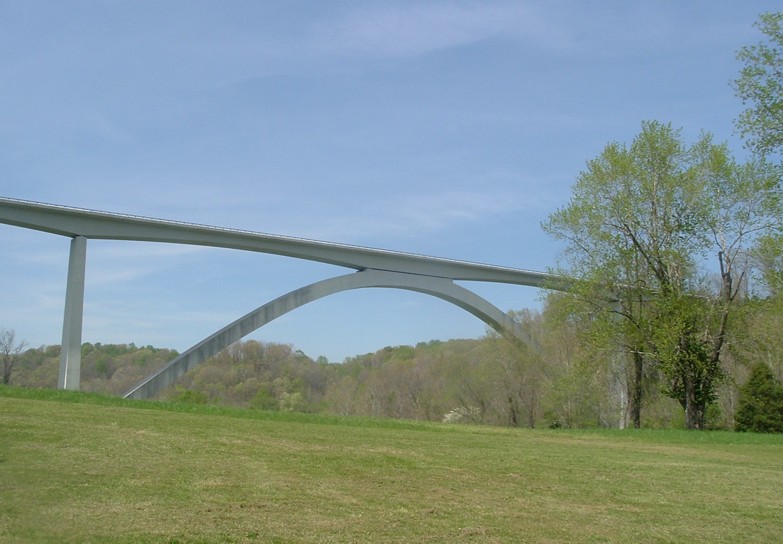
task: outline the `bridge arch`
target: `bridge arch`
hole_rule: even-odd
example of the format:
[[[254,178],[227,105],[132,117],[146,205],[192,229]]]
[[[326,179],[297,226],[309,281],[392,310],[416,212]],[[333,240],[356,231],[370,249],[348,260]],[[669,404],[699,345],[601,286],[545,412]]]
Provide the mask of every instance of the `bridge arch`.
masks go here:
[[[126,394],[126,398],[144,399],[153,397],[187,372],[245,336],[277,318],[297,308],[324,297],[348,290],[364,288],[390,288],[410,290],[437,297],[453,304],[471,313],[499,332],[510,335],[518,341],[530,345],[531,339],[514,320],[485,299],[445,278],[371,269],[366,269],[357,272],[326,279],[295,290],[261,306],[211,335],[184,352]]]

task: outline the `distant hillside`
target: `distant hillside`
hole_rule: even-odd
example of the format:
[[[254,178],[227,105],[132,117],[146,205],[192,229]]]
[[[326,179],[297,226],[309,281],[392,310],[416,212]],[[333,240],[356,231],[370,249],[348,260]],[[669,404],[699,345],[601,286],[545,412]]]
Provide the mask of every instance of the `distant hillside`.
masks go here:
[[[390,346],[334,364],[323,358],[315,360],[290,345],[254,341],[238,342],[183,376],[178,383],[162,394],[162,398],[200,404],[256,409],[462,423],[474,423],[518,427],[616,427],[624,425],[623,385],[611,367],[585,353],[560,330],[539,333],[541,352],[520,348],[493,333],[474,340],[431,341],[411,346]],[[82,346],[81,390],[120,396],[178,355],[176,351],[146,346],[87,343]],[[60,346],[49,346],[26,350],[14,371],[12,385],[56,388],[59,366]],[[645,427],[681,426],[683,412],[674,402],[652,390],[644,414]],[[731,426],[718,409],[712,421],[712,427]]]
[[[133,344],[117,344],[85,343],[82,347],[81,378],[81,391],[121,395],[143,379],[160,368],[177,355],[175,350],[161,349],[150,346],[138,347]],[[20,386],[56,388],[59,370],[60,345],[30,349],[25,352],[14,371],[12,383]]]
[[[450,413],[452,420],[509,424],[505,399],[493,413],[492,399],[495,395],[491,369],[480,370],[494,358],[488,348],[493,339],[433,341],[412,346],[385,347],[375,352],[346,359],[342,364],[331,364],[323,358],[314,360],[290,345],[250,341],[236,343],[185,375],[177,384],[164,393],[163,397],[187,402],[282,411],[316,412],[440,421]],[[82,346],[81,390],[89,392],[122,395],[176,356],[177,351],[146,346],[87,343]],[[59,366],[60,346],[47,346],[26,351],[16,368],[12,383],[19,386],[56,388]]]

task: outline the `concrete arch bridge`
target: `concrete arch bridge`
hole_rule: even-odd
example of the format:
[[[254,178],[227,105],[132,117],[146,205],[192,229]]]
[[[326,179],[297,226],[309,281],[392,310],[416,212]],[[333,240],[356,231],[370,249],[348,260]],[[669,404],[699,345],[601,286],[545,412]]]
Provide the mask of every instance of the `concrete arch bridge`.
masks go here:
[[[458,280],[502,283],[543,288],[561,289],[566,287],[565,279],[540,272],[357,246],[99,211],[0,197],[0,223],[41,231],[71,238],[58,387],[79,390],[82,324],[87,239],[173,243],[217,247],[272,254],[336,265],[354,271],[304,286],[265,304],[222,328],[187,350],[127,393],[126,398],[149,398],[166,388],[187,371],[269,322],[307,303],[346,290],[375,287],[411,290],[440,298],[469,312],[500,332],[526,343],[530,341],[514,320],[485,299],[454,282]]]

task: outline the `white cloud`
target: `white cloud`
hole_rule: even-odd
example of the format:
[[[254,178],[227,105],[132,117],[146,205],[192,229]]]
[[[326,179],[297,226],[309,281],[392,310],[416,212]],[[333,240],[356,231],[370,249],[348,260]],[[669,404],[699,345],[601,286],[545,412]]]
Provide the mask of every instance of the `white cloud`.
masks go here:
[[[378,55],[392,57],[409,57],[447,48],[463,46],[503,35],[521,35],[539,41],[554,43],[565,38],[547,23],[531,6],[516,2],[489,3],[485,2],[469,3],[447,3],[439,2],[388,5],[358,8],[336,21],[322,21],[313,25],[309,44],[312,50],[320,54],[357,55]]]

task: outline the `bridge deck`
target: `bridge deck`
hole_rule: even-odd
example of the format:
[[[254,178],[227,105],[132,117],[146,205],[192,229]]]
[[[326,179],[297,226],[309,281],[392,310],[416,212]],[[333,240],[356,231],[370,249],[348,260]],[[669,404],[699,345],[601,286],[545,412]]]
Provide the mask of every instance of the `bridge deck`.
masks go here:
[[[162,242],[227,248],[266,253],[326,263],[357,270],[373,269],[460,280],[504,283],[536,287],[558,288],[564,279],[547,273],[394,251],[270,234],[83,209],[0,197],[0,223],[12,225],[69,237],[82,236],[88,239],[99,239]]]

